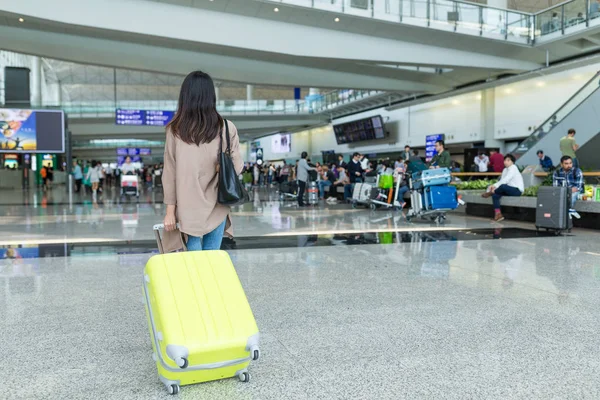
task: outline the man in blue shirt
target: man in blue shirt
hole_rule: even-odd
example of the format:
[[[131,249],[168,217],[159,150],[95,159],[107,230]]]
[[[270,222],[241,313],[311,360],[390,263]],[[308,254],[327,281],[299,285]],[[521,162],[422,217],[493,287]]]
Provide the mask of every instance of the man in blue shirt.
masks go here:
[[[546,156],[542,150],[537,150],[537,155],[540,161],[539,161],[541,166],[545,172],[550,172],[553,168],[553,163],[550,157]]]
[[[76,193],[79,193],[80,191],[83,179],[83,175],[81,166],[74,160],[73,163],[73,171],[72,173],[75,180],[76,186]]]
[[[582,172],[579,168],[573,167],[573,159],[569,156],[563,156],[561,159],[561,167],[554,172],[553,177],[553,186],[561,186],[565,185],[570,189],[571,195],[571,202],[569,211],[570,215],[576,218],[580,218],[580,216],[574,209],[575,204],[580,193],[583,193],[584,189],[584,181]]]

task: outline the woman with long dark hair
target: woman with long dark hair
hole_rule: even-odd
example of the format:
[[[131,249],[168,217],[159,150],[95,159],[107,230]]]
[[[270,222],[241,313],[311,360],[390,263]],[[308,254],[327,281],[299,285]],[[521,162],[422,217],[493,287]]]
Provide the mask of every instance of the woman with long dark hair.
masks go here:
[[[187,250],[219,250],[224,233],[231,235],[230,207],[217,203],[218,185],[218,156],[221,150],[226,150],[226,137],[221,142],[221,136],[226,134],[226,122],[228,125],[231,142],[231,153],[237,174],[242,173],[243,161],[239,151],[239,138],[235,125],[223,119],[216,110],[216,96],[213,81],[209,75],[200,71],[189,73],[183,82],[180,93],[177,112],[167,127],[166,134],[163,177],[164,199],[167,209],[164,223],[166,232],[176,231],[178,222],[181,233],[187,236]],[[170,248],[165,242],[165,248]]]

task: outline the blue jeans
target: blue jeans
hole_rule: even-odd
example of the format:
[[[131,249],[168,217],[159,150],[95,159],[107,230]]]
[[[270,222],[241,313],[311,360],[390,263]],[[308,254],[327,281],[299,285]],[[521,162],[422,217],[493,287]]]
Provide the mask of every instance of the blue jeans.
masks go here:
[[[218,250],[220,249],[223,236],[225,229],[227,218],[223,223],[216,228],[211,232],[206,234],[202,237],[198,237],[190,235],[188,235],[188,239],[186,244],[188,251],[214,250]]]
[[[518,188],[510,186],[504,184],[496,188],[492,196],[493,200],[494,209],[500,209],[500,200],[502,196],[513,196],[517,197],[522,195],[522,192]]]
[[[325,194],[325,187],[331,187],[333,183],[331,181],[327,180],[322,180],[318,182],[319,188],[320,198],[324,198]]]
[[[570,207],[569,208],[574,210],[577,199],[579,195],[579,192],[574,192],[576,193],[572,193],[571,202]]]
[[[397,201],[402,204],[405,203],[404,198],[404,194],[409,191],[409,189],[408,185],[407,185],[399,188],[397,197]]]

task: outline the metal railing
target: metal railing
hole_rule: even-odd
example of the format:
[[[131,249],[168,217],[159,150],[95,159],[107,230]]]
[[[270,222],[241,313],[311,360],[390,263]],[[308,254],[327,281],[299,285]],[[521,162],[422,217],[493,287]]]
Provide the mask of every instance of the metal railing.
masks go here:
[[[352,16],[369,18],[472,35],[524,44],[534,45],[535,40],[547,35],[561,35],[593,25],[600,24],[600,3],[596,0],[571,0],[534,14],[497,8],[458,0],[258,0],[265,2],[312,8]],[[332,22],[341,22],[336,15]]]
[[[381,91],[367,90],[338,90],[323,94],[312,95],[303,100],[225,100],[217,102],[217,109],[221,114],[229,116],[242,115],[302,115],[325,112],[350,103],[385,93]],[[90,101],[64,102],[60,104],[45,103],[41,105],[33,105],[32,108],[46,108],[61,109],[72,118],[114,118],[116,109],[176,111],[178,101],[172,100],[129,100],[123,101],[99,100]]]
[[[600,88],[597,81],[600,77],[600,72],[597,72],[587,83],[570,98],[540,126],[528,137],[518,144],[516,148],[511,152],[517,159],[536,147],[539,141],[541,140],[556,126],[570,114],[591,95]]]

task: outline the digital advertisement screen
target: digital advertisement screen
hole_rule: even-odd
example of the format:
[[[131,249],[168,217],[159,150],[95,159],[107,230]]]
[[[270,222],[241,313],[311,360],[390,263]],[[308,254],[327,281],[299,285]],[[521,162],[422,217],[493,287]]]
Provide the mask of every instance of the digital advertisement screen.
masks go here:
[[[333,126],[334,131],[336,138],[337,144],[345,144],[371,140],[385,139],[385,129],[382,117],[378,115],[373,117],[345,123]]]
[[[426,148],[425,146],[426,154],[426,161],[429,162],[437,153],[435,146],[436,141],[441,140],[445,140],[445,135],[443,134],[437,134],[435,135],[430,135],[426,136]]]
[[[175,111],[151,110],[141,110],[117,109],[115,114],[116,118],[115,124],[120,125],[125,125],[140,126],[144,125],[149,126],[166,126],[172,119],[174,115]]]
[[[132,156],[130,157],[139,156],[150,156],[151,154],[151,149],[147,148],[117,148],[116,152],[118,156]]]
[[[128,156],[119,156],[117,158],[117,162],[119,166],[120,166],[125,163],[125,161]],[[142,160],[140,156],[129,156],[131,159],[132,163],[141,163]]]
[[[65,138],[64,119],[64,113],[60,110],[38,110],[16,109],[0,109],[0,152],[21,153],[64,153],[65,149],[64,138]]]
[[[291,134],[277,134],[271,137],[271,152],[279,154],[280,153],[291,153]]]

